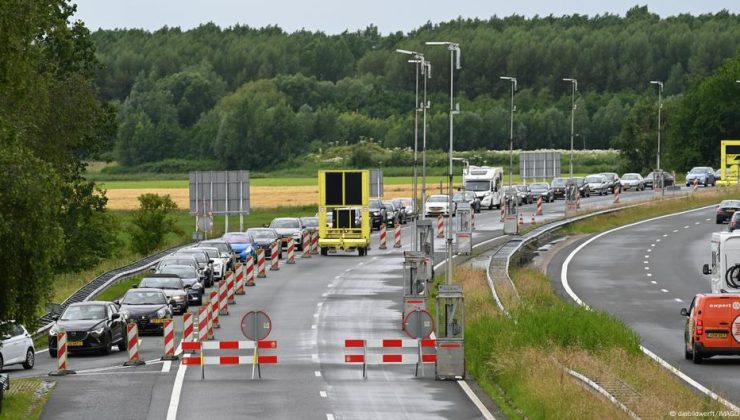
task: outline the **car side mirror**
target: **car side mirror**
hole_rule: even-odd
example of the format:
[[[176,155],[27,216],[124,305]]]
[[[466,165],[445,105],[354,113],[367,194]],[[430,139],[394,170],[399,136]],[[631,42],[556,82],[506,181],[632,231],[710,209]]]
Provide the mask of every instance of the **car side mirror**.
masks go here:
[[[173,299],[172,298],[169,302],[170,307],[171,306],[175,306],[176,305],[176,301]]]
[[[54,321],[58,321],[60,318],[60,316],[55,314],[56,315],[54,315],[50,318]]]
[[[213,258],[212,260],[211,258],[209,261],[210,264],[213,264],[214,262]]]
[[[680,312],[681,315],[684,316],[689,316],[688,310],[686,308],[682,308]]]
[[[120,319],[121,316],[120,313],[113,313],[111,317],[112,320]]]
[[[711,269],[710,269],[708,264],[704,264],[702,268],[702,272],[704,275],[708,275],[712,274],[712,273]]]

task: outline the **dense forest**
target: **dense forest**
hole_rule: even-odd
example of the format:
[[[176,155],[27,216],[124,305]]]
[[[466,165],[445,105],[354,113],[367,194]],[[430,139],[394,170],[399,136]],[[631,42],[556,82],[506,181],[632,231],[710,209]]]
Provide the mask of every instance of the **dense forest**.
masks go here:
[[[622,16],[612,15],[521,18],[461,19],[437,24],[429,23],[411,32],[380,35],[376,27],[334,35],[304,31],[287,33],[277,27],[253,28],[241,25],[224,29],[209,23],[187,31],[166,27],[152,33],[141,30],[100,30],[91,35],[103,67],[96,72],[100,97],[118,111],[118,135],[108,139],[108,157],[130,167],[166,159],[187,159],[196,167],[221,167],[259,170],[291,164],[305,154],[333,144],[353,144],[370,139],[388,148],[413,146],[415,67],[396,48],[421,51],[434,66],[429,82],[429,148],[445,149],[448,137],[449,54],[444,48],[424,46],[425,41],[439,40],[459,42],[462,52],[462,69],[455,73],[456,98],[462,111],[455,119],[456,150],[508,149],[510,84],[499,79],[502,75],[516,76],[520,85],[515,97],[515,148],[570,148],[571,85],[561,80],[566,77],[578,78],[575,118],[576,147],[594,149],[615,147],[625,151],[623,166],[637,170],[650,169],[655,153],[657,91],[650,80],[663,80],[665,161],[675,169],[717,162],[718,136],[740,136],[737,77],[740,37],[740,16],[723,11],[701,16],[681,15],[663,19],[638,5]],[[703,121],[713,126],[697,127],[699,96],[708,95],[707,81],[717,77],[711,102],[713,111],[721,114]],[[690,102],[685,99],[691,94],[698,95]]]

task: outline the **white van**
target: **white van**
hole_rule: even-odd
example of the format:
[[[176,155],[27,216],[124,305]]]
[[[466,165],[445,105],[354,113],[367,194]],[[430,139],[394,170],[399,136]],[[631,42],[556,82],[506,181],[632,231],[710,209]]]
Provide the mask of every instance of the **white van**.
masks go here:
[[[473,191],[480,200],[482,208],[492,209],[493,207],[500,208],[501,204],[501,196],[500,191],[503,174],[503,170],[501,167],[475,166],[470,166],[463,169],[463,177],[464,187],[466,191]]]
[[[740,232],[735,232],[716,232],[712,234],[710,249],[711,249],[711,264],[704,264],[702,271],[704,275],[710,275],[711,293],[736,293],[740,292]]]

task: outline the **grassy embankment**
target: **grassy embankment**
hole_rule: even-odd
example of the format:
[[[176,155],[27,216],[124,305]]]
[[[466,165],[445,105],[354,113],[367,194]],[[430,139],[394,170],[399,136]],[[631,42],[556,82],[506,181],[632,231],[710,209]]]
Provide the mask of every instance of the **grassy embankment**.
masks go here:
[[[40,418],[44,407],[51,393],[51,388],[54,384],[47,384],[43,380],[36,378],[25,378],[23,379],[11,379],[11,390],[5,394],[2,410],[0,418],[7,419],[15,419],[36,420]]]

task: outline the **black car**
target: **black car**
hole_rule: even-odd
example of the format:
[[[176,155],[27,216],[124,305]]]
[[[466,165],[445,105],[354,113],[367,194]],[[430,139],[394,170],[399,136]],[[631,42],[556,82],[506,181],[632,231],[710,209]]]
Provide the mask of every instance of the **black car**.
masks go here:
[[[172,319],[173,314],[170,304],[175,302],[169,301],[163,290],[152,288],[139,288],[129,290],[121,300],[113,302],[119,306],[121,312],[125,313],[128,320],[132,320],[136,322],[140,334],[151,333],[160,334],[164,334],[164,321],[168,319]]]
[[[237,256],[229,244],[219,239],[212,239],[199,242],[195,247],[208,247],[217,248],[221,254],[220,256],[225,263],[226,270],[232,270],[236,260]]]
[[[481,213],[481,203],[479,199],[474,191],[457,191],[453,196],[453,203],[456,203],[455,208],[459,208],[461,203],[466,202],[470,204],[471,209],[476,213]]]
[[[380,229],[380,225],[387,222],[387,211],[380,199],[370,199],[369,202],[369,211],[371,223],[371,229]]]
[[[126,318],[119,311],[116,305],[111,302],[90,301],[70,304],[62,314],[53,316],[55,323],[49,330],[48,337],[49,354],[53,358],[57,358],[57,333],[61,330],[67,331],[67,347],[69,353],[86,352],[99,352],[103,354],[110,354],[112,346],[116,344],[120,351],[127,351],[126,326]]]
[[[264,250],[265,259],[272,259],[272,250],[273,244],[278,244],[278,259],[283,259],[282,242],[280,235],[272,228],[251,228],[247,230],[247,234],[251,235],[255,249],[260,249]]]
[[[545,182],[535,183],[530,184],[530,188],[533,196],[535,200],[536,200],[542,197],[542,201],[547,202],[553,202],[555,198],[554,193],[552,188],[549,184]]]
[[[212,285],[214,281],[213,262],[206,252],[200,249],[196,248],[184,248],[186,249],[181,249],[172,254],[175,256],[187,255],[185,256],[193,256],[196,260],[204,276],[204,283]]]
[[[198,277],[198,274],[189,266],[181,266],[173,265],[164,267],[159,271],[157,273],[158,277],[176,277],[181,279],[184,285],[187,297],[187,301],[188,305],[202,305],[203,300],[204,288]]]
[[[526,204],[532,204],[534,200],[532,193],[528,185],[515,185],[514,187],[522,198],[523,203]]]
[[[740,209],[740,200],[724,200],[716,207],[716,224],[718,224],[730,221],[735,213]]]
[[[401,199],[392,199],[394,200],[390,200],[393,202],[394,208],[398,209],[399,220],[401,224],[406,224],[407,222],[407,211],[403,202]]]
[[[400,224],[401,217],[400,213],[402,212],[401,209],[397,208],[394,203],[390,200],[383,200],[382,204],[386,209],[386,213],[387,217],[386,219],[386,223],[388,227],[392,227],[396,225],[396,224]]]
[[[551,185],[552,190],[554,199],[562,198],[564,199],[566,195],[566,191],[567,179],[558,177],[553,179]]]
[[[181,314],[187,311],[189,307],[187,292],[183,281],[178,277],[170,275],[155,275],[157,274],[144,277],[137,287],[144,288],[148,288],[161,289],[167,297],[168,301],[172,301],[172,311]]]
[[[585,177],[574,177],[574,180],[577,186],[579,193],[582,199],[583,198],[590,197],[591,193],[591,190],[589,185],[586,181]]]
[[[605,176],[607,180],[607,188],[608,192],[613,194],[615,190],[615,188],[619,188],[620,185],[621,187],[621,181],[618,175],[619,174],[606,172],[599,174]]]
[[[740,228],[740,212],[736,212],[732,215],[728,228],[730,232],[732,232],[737,229]]]
[[[644,184],[645,188],[655,189],[655,180],[660,180],[660,176],[656,176],[656,172],[654,170],[644,177]],[[673,176],[668,173],[663,171],[662,173],[663,185],[664,187],[673,186],[675,182]]]

